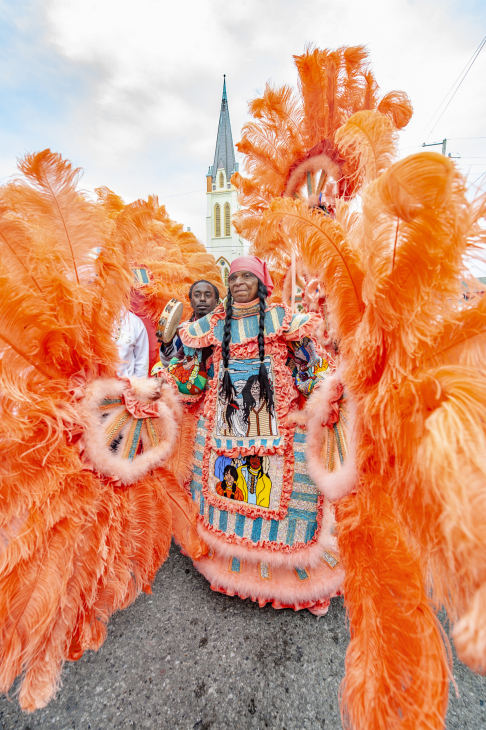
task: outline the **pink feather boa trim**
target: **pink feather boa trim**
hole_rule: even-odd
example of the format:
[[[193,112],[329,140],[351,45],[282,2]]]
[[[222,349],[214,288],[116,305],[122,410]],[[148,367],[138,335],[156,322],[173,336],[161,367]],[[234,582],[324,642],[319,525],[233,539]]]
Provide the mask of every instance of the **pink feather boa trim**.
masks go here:
[[[289,414],[288,420],[301,425],[305,425],[307,429],[307,465],[309,473],[315,484],[329,502],[336,502],[353,492],[356,488],[358,481],[358,473],[356,463],[355,414],[354,404],[347,393],[346,402],[349,419],[349,424],[346,435],[347,455],[346,462],[338,471],[328,472],[324,467],[321,456],[325,430],[336,422],[336,409],[343,392],[343,384],[339,373],[334,373],[326,379],[312,393],[302,411]]]
[[[296,341],[308,336],[317,328],[321,321],[321,317],[315,313],[308,313],[309,320],[296,330],[290,334],[286,332],[290,325],[293,314],[289,306],[281,302],[275,302],[267,305],[267,311],[279,306],[285,308],[285,315],[282,324],[275,332],[271,333],[265,334],[265,347],[266,349],[267,343],[282,337],[287,340]],[[224,308],[220,306],[213,311],[210,322],[210,329],[208,333],[200,337],[193,337],[189,335],[186,327],[180,331],[180,336],[181,340],[185,346],[198,349],[211,345],[217,346],[221,347],[221,344],[214,334],[214,329],[218,322],[225,319],[226,313]],[[258,335],[250,338],[246,338],[242,343],[237,343],[235,346],[257,341]]]

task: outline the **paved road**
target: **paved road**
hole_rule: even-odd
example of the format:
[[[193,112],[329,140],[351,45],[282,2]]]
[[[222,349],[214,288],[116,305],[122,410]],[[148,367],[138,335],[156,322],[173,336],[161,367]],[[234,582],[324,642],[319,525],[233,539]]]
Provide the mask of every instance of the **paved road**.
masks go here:
[[[340,600],[334,601],[328,615],[320,620],[307,612],[277,611],[271,608],[261,609],[250,602],[213,593],[204,578],[196,572],[190,561],[173,548],[168,561],[157,575],[152,596],[142,596],[129,609],[116,615],[111,622],[107,640],[99,652],[86,654],[79,662],[65,665],[63,686],[56,699],[46,708],[31,715],[21,714],[15,700],[0,699],[0,727],[4,730],[72,729],[87,730],[161,728],[171,730],[328,730],[341,728],[338,704],[338,688],[343,674],[347,635],[343,605]],[[447,730],[486,730],[486,680],[473,674],[456,661],[455,675],[460,694],[459,700],[451,694]]]

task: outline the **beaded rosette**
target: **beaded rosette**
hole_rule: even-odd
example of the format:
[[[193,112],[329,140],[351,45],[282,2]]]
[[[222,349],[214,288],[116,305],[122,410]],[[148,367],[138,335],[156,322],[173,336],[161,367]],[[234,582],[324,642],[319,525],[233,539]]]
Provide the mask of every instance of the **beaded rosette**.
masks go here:
[[[171,386],[156,379],[142,378],[118,378],[114,379],[98,379],[89,384],[81,404],[88,416],[81,443],[83,458],[100,474],[116,478],[123,484],[130,484],[138,480],[151,470],[159,466],[171,455],[180,426],[181,408],[176,394]]]

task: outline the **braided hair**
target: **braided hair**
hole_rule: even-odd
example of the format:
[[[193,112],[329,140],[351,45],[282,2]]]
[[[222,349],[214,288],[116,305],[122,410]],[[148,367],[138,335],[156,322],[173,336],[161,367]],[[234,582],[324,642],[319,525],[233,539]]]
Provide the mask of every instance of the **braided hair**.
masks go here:
[[[220,397],[227,404],[226,413],[227,424],[232,428],[232,422],[235,411],[236,394],[230,376],[228,368],[229,364],[231,335],[231,321],[233,313],[233,299],[228,289],[226,304],[226,313],[222,343],[222,353],[224,373],[220,391]],[[274,404],[273,389],[268,378],[268,373],[264,361],[265,356],[264,337],[264,326],[266,299],[268,292],[266,286],[258,278],[258,295],[260,303],[258,343],[260,363],[258,378],[260,389],[260,399],[264,400],[271,416],[274,416]]]

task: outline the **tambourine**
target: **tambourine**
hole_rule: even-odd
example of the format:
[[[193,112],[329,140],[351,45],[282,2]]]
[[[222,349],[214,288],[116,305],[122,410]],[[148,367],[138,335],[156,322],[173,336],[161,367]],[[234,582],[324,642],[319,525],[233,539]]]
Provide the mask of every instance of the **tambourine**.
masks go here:
[[[171,342],[174,337],[183,314],[183,303],[173,297],[166,305],[162,313],[156,332],[156,336],[159,341],[166,343]]]

